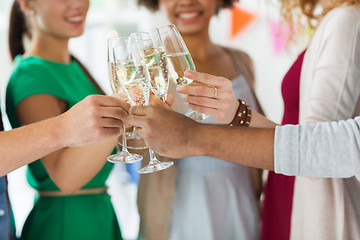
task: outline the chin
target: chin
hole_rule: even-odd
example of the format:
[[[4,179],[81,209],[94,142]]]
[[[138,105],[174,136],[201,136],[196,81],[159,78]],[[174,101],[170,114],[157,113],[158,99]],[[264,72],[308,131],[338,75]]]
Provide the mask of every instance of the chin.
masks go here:
[[[200,33],[203,29],[202,27],[196,26],[181,26],[179,25],[178,29],[181,34],[184,35],[192,35]]]

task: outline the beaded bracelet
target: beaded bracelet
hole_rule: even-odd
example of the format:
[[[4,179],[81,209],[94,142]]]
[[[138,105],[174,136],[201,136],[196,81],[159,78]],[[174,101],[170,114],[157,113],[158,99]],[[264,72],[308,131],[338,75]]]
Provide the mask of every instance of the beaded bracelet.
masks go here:
[[[247,105],[245,101],[239,99],[239,106],[236,114],[234,118],[230,124],[230,126],[241,126],[248,127],[250,124],[252,115],[251,114],[251,108]]]

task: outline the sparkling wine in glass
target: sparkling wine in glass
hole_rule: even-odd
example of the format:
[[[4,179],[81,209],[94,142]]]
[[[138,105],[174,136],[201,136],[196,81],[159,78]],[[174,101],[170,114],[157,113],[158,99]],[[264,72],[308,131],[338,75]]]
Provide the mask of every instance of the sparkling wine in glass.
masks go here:
[[[165,56],[164,47],[158,31],[157,29],[151,29],[144,32],[134,33],[130,35],[130,39],[132,40],[135,54],[138,56],[139,61],[142,68],[147,85],[151,90],[160,100],[165,101],[166,99],[169,83],[167,64],[167,60]],[[172,161],[164,162],[159,161],[156,156],[153,150],[149,148],[150,161],[148,165],[138,170],[139,174],[144,174],[159,171],[166,169],[170,167],[174,164]],[[142,105],[147,105],[150,103],[148,102]]]
[[[110,83],[114,96],[116,96],[123,100],[128,100],[127,93],[124,88],[123,83],[119,77],[116,70],[116,66],[115,59],[114,50],[119,48],[126,51],[127,43],[127,38],[122,38],[118,37],[116,32],[110,32],[108,39],[108,51],[107,56],[108,74]],[[122,143],[122,149],[119,153],[108,156],[107,161],[114,163],[133,163],[141,160],[144,158],[140,155],[131,153],[127,150],[126,133],[126,129],[125,124],[123,124]]]
[[[170,80],[174,82],[176,85],[180,85],[182,86],[187,85],[193,82],[193,80],[185,77],[184,74],[186,70],[191,70],[195,71],[195,65],[187,48],[182,38],[175,25],[172,24],[159,28],[160,35],[164,45],[168,63],[168,72]],[[208,117],[206,114],[193,110],[189,108],[185,114],[187,116],[197,121],[200,121]]]

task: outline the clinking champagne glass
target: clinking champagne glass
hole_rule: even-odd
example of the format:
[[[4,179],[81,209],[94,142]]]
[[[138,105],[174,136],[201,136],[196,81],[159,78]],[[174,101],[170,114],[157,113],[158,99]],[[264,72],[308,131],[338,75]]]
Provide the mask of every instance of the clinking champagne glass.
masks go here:
[[[177,85],[182,85],[182,86],[190,84],[194,81],[184,76],[186,70],[191,70],[195,71],[195,65],[187,48],[185,43],[182,38],[175,25],[172,24],[159,28],[159,32],[162,40],[164,44],[166,54],[168,62],[168,70],[169,78]],[[208,117],[206,114],[193,110],[189,108],[186,112],[185,115],[197,121],[200,121]]]
[[[128,38],[123,38],[117,37],[117,32],[109,33],[108,44],[108,52],[107,57],[108,71],[110,83],[112,90],[114,95],[119,97],[124,100],[128,100],[128,97],[126,95],[126,91],[124,91],[123,81],[117,73],[116,69],[117,67],[115,56],[115,49],[123,54],[120,56],[126,55],[127,49],[126,51],[127,46]],[[140,155],[131,153],[127,150],[126,133],[126,129],[125,124],[123,124],[122,143],[122,149],[119,153],[108,156],[107,161],[114,163],[133,163],[141,160],[144,158]],[[120,55],[120,53],[117,54]]]
[[[166,101],[167,94],[169,86],[169,82],[167,64],[167,60],[165,52],[163,43],[157,28],[145,30],[143,32],[133,33],[131,36],[135,39],[137,39],[138,48],[144,53],[145,64],[145,68],[149,80],[151,91],[155,94],[157,98],[164,102]]]
[[[168,80],[167,71],[167,63],[163,46],[159,33],[157,29],[152,29],[145,32],[134,33],[130,35],[130,38],[133,42],[134,52],[142,67],[144,75],[147,85],[152,91],[160,100],[165,101],[166,99],[169,84]],[[142,174],[150,173],[163,170],[168,168],[175,164],[171,161],[165,162],[161,162],[157,159],[155,154],[153,150],[149,148],[150,161],[148,165],[138,170],[139,173]],[[146,101],[144,105],[148,105],[150,103]]]
[[[122,98],[123,100],[127,100],[126,94],[123,91],[118,85],[114,84],[117,81],[113,81],[110,79],[115,78],[117,78],[115,68],[113,56],[113,48],[119,45],[120,40],[119,42],[118,34],[115,30],[111,30],[108,34],[108,45],[107,58],[108,72],[112,91]],[[131,149],[146,149],[147,147],[144,142],[143,139],[138,136],[135,131],[135,127],[132,128],[134,129],[130,132],[126,132],[126,140],[127,144],[126,148]],[[117,142],[121,147],[123,144],[123,139],[121,135],[117,140]]]

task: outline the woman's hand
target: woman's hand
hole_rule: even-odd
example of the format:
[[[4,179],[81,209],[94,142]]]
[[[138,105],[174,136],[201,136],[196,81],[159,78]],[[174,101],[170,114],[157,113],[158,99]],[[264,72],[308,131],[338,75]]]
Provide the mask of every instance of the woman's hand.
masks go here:
[[[229,124],[233,119],[236,113],[239,106],[239,102],[235,97],[233,93],[232,82],[224,77],[219,77],[203,73],[192,71],[186,71],[185,74],[186,77],[195,80],[192,84],[185,86],[178,86],[177,89],[178,92],[184,94],[183,96],[184,100],[188,103],[190,108],[197,111],[204,113],[213,117],[216,122],[223,124]]]

